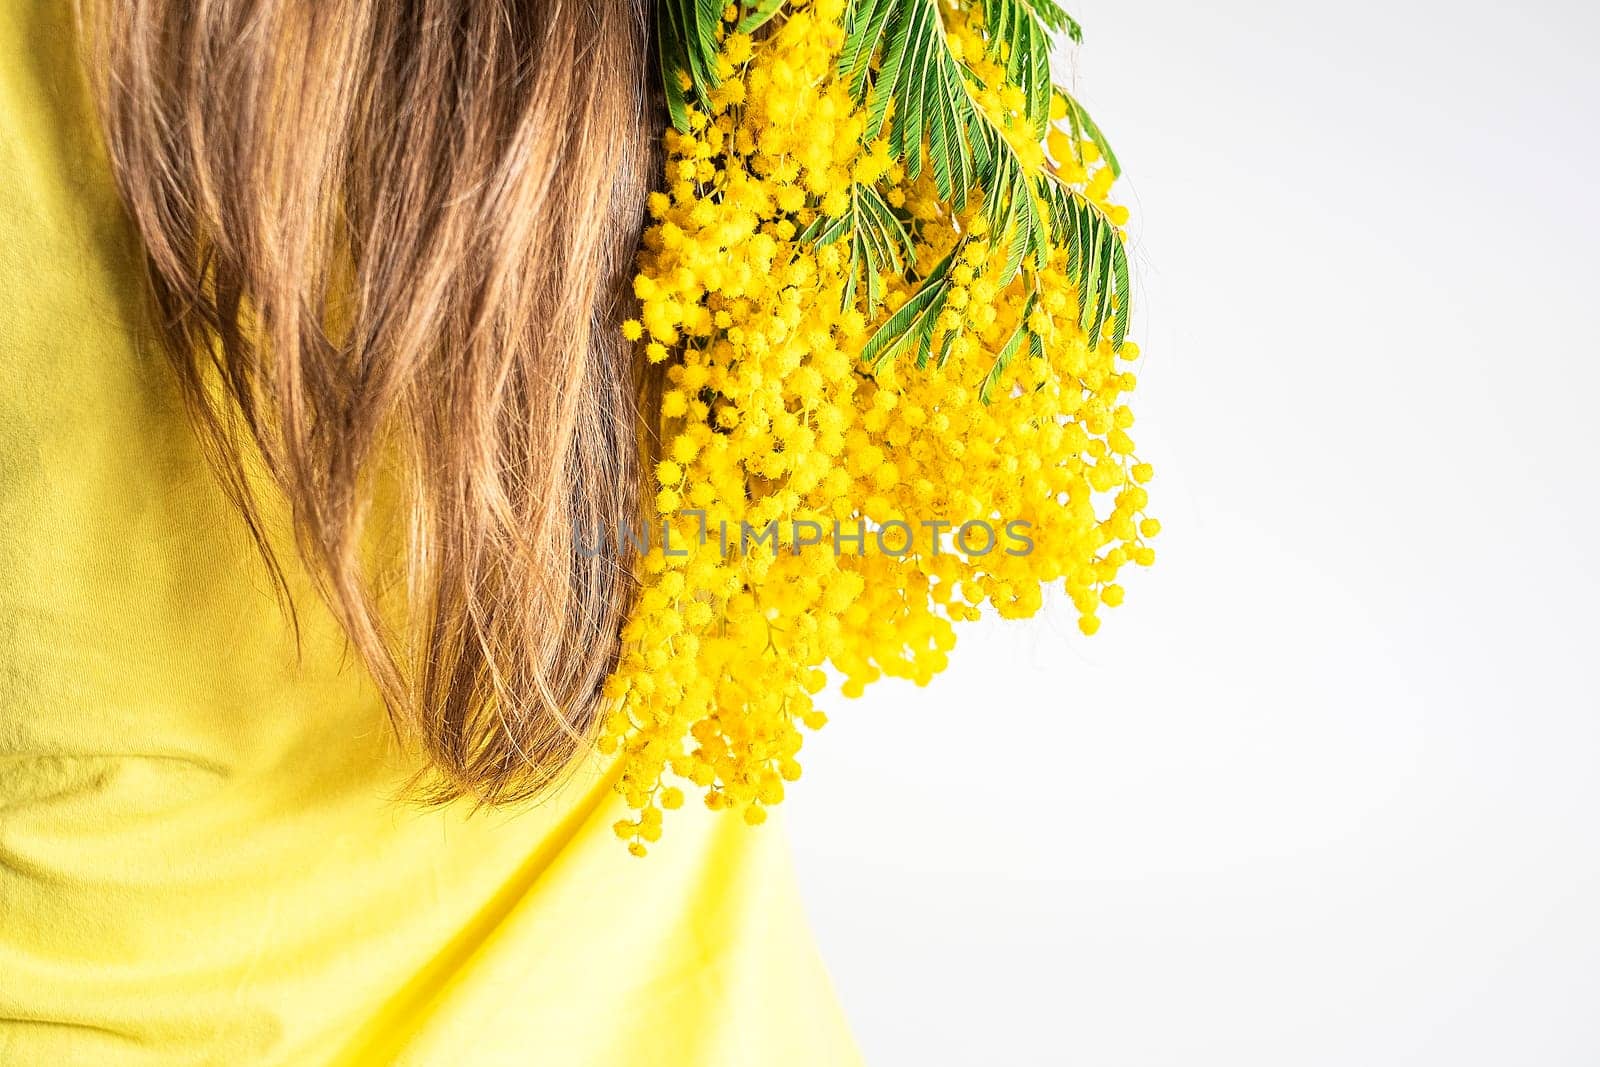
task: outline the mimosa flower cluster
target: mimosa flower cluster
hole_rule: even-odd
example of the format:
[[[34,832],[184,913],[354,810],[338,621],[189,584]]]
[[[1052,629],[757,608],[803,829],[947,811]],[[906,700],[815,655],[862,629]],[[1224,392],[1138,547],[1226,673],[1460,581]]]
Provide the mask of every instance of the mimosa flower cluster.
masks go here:
[[[663,809],[680,807],[689,792],[758,824],[799,773],[803,731],[825,724],[817,696],[834,683],[849,697],[886,675],[924,684],[946,667],[960,622],[1034,615],[1052,585],[1065,589],[1086,635],[1123,599],[1122,568],[1153,563],[1158,522],[1146,514],[1149,465],[1139,460],[1131,436],[1134,345],[1087,334],[1064,247],[1024,276],[976,195],[959,207],[940,195],[930,168],[911,179],[838,70],[846,35],[844,0],[801,0],[757,40],[735,31],[737,7],[724,14],[714,89],[705,103],[688,105],[686,129],[666,132],[666,183],[653,197],[635,285],[641,313],[623,329],[664,372],[653,505],[677,552],[655,546],[638,561],[642,588],[627,624],[599,746],[621,760],[620,788],[637,815],[615,827],[637,855],[662,834]],[[1055,96],[1047,137],[1030,130],[1003,59],[987,56],[982,12],[946,9],[943,30],[971,78],[970,91],[1029,168],[1051,171],[1120,227],[1127,213],[1107,200],[1113,175],[1095,146],[1064,125],[1067,103]],[[878,186],[914,243],[914,266],[882,263],[880,304],[852,297],[849,244],[806,237],[817,218],[843,215],[857,186]],[[938,358],[862,359],[870,338],[946,257],[948,295],[930,339]],[[906,553],[837,553],[830,544],[795,544],[795,523],[831,528],[902,522],[916,533]],[[1027,524],[1028,553],[965,551],[934,521]],[[779,528],[780,550],[744,551],[699,536],[706,522]],[[998,358],[1022,326],[1041,343],[1005,362]]]

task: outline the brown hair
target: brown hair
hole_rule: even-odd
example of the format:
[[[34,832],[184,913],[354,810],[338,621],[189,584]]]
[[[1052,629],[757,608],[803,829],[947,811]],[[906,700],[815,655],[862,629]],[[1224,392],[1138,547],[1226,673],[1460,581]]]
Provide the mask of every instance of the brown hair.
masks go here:
[[[378,686],[399,729],[426,752],[431,799],[515,800],[536,793],[586,748],[631,591],[627,559],[576,551],[574,530],[611,530],[637,508],[636,365],[618,330],[652,162],[645,14],[633,0],[82,0],[81,19],[115,179],[145,246],[160,329],[203,441],[268,559],[261,498],[246,471],[258,460],[290,509],[299,552]],[[393,476],[398,503],[400,579],[371,550],[375,489]]]

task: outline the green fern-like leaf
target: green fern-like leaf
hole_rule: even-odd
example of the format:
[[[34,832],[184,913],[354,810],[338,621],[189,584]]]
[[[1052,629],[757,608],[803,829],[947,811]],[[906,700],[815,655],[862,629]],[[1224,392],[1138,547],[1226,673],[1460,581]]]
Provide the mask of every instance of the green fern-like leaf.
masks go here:
[[[873,314],[884,297],[883,278],[886,271],[895,275],[905,275],[915,264],[914,244],[904,224],[876,188],[858,183],[852,185],[847,209],[838,216],[819,215],[800,235],[800,242],[826,246],[842,239],[848,243],[849,266],[842,304],[848,308],[864,293],[866,314]]]
[[[1091,344],[1095,342],[1111,314],[1113,350],[1120,349],[1126,337],[1131,300],[1126,249],[1117,227],[1095,204],[1056,177],[1047,174],[1039,177],[1036,189],[1049,214],[1052,245],[1066,251],[1065,273],[1078,292],[1079,322]]]

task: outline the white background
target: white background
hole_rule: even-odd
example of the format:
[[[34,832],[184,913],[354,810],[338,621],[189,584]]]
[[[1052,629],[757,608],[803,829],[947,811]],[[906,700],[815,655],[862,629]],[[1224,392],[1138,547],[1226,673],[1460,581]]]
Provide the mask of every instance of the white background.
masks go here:
[[[1070,0],[1087,40],[1059,64],[1119,151],[1134,222],[1142,361],[1133,435],[1158,472],[1151,509],[1165,521],[1157,560],[1093,640],[1078,636],[1066,605],[1031,623],[968,627],[947,674],[925,690],[887,682],[858,702],[836,699],[785,811],[815,929],[870,1065],[947,1065],[1600,1065],[1600,581],[1595,560],[1600,356],[1596,323],[1600,15],[1587,3],[1307,3],[1284,0]]]

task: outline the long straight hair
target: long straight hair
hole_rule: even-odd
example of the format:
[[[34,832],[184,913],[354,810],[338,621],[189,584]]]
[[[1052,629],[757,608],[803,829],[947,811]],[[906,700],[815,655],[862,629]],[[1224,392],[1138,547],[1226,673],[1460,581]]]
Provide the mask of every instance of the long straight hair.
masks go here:
[[[587,747],[632,590],[627,559],[578,551],[574,530],[612,531],[638,508],[637,365],[619,329],[655,151],[642,0],[80,0],[80,23],[114,177],[143,242],[161,336],[213,464],[282,582],[264,532],[268,491],[287,501],[299,553],[378,687],[400,732],[423,748],[427,797],[501,803],[537,794]]]

